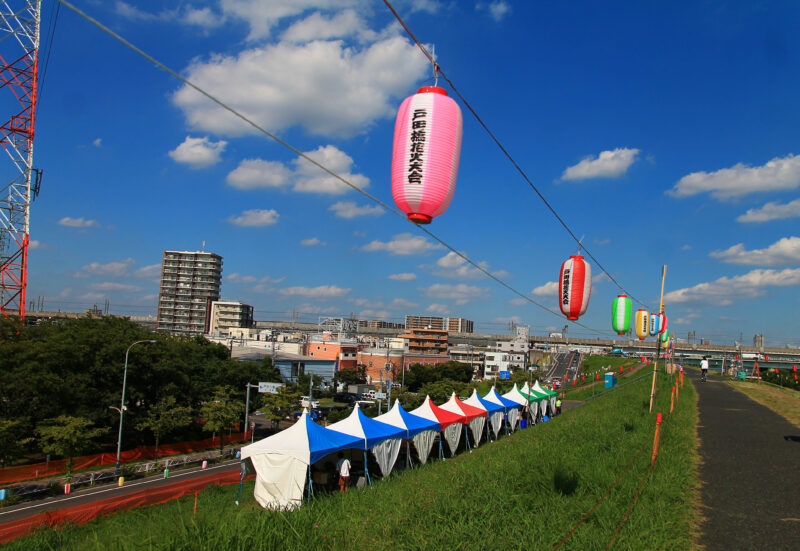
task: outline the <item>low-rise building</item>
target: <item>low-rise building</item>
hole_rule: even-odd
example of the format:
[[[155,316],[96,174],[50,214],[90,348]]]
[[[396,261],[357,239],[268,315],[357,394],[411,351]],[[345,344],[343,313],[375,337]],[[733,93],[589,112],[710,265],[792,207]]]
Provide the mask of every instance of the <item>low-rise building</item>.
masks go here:
[[[408,354],[425,356],[436,355],[447,357],[448,333],[446,330],[425,329],[415,328],[406,331],[398,336],[406,341],[405,348]]]
[[[254,307],[239,301],[225,301],[217,300],[215,301],[209,301],[210,305],[207,309],[205,334],[219,334],[223,335],[230,334],[232,329],[252,329],[254,322]]]

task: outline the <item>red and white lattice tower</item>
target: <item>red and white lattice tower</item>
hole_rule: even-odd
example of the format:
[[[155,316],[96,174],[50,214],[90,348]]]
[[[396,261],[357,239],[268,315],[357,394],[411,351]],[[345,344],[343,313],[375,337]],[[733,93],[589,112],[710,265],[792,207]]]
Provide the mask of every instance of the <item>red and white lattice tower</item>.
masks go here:
[[[13,167],[0,172],[13,178],[9,183],[0,182],[0,314],[6,317],[17,315],[24,321],[29,238],[30,203],[38,188],[39,173],[32,168],[37,85],[41,6],[41,0],[0,0],[0,123],[0,142]]]

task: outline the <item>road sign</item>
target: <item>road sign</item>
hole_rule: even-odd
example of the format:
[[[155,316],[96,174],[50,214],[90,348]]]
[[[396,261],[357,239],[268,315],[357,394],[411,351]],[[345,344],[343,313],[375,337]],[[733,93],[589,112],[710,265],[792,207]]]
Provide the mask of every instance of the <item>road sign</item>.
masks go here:
[[[386,399],[387,397],[387,393],[383,392],[376,392],[375,395],[375,399]]]
[[[499,378],[502,379],[510,379],[510,371],[499,371]]]
[[[277,389],[286,385],[283,383],[265,382],[258,382],[258,393],[267,393],[276,394],[278,393]]]

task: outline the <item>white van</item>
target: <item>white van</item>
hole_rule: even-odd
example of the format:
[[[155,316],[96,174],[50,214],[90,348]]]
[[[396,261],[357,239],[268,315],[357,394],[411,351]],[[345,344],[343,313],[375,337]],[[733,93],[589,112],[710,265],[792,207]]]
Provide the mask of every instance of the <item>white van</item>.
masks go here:
[[[319,408],[320,404],[318,400],[314,399],[310,399],[310,406],[309,403],[309,397],[307,396],[301,396],[300,401],[301,408],[302,407],[307,408],[311,407],[312,408]]]

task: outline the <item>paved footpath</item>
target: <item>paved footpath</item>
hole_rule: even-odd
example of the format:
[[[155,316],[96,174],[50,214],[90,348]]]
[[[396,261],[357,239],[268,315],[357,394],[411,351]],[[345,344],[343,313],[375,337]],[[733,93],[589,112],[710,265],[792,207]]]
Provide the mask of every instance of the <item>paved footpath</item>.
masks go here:
[[[688,370],[698,392],[700,453],[700,479],[703,484],[700,494],[706,520],[701,526],[700,544],[711,550],[800,550],[800,430],[780,416],[730,387],[726,380],[711,375],[706,383],[699,382],[699,373]]]

